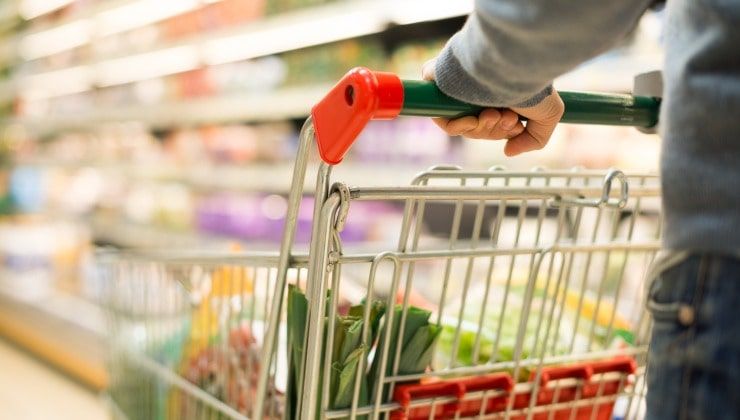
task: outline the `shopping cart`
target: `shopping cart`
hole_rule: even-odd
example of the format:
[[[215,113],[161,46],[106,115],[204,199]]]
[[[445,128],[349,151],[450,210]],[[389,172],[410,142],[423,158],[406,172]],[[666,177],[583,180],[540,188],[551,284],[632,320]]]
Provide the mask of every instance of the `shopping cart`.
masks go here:
[[[116,414],[130,419],[361,418],[419,419],[424,418],[597,419],[641,417],[644,408],[646,351],[650,322],[642,306],[645,273],[658,247],[661,227],[658,178],[649,174],[625,174],[619,170],[509,171],[497,167],[482,171],[465,171],[455,166],[438,166],[421,173],[406,187],[351,187],[331,179],[332,165],[338,164],[366,123],[373,118],[393,118],[400,114],[449,117],[480,112],[479,108],[450,99],[429,82],[402,81],[392,74],[356,69],[347,74],[312,111],[301,132],[279,254],[126,253],[105,256],[100,266],[106,279],[102,300],[111,315],[110,398]],[[651,127],[656,124],[659,100],[649,97],[560,92],[566,104],[565,122]],[[384,202],[403,208],[395,249],[369,244],[356,250],[343,245],[342,231],[358,201]],[[312,142],[316,141],[323,162],[318,170],[309,253],[294,252],[294,237]]]

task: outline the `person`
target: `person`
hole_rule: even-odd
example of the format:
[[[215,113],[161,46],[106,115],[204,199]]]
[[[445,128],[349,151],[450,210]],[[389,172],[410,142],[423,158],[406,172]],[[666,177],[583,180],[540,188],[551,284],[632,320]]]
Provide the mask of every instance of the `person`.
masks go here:
[[[662,197],[664,225],[663,250],[657,258],[650,281],[647,307],[654,317],[647,372],[647,419],[740,419],[740,286],[740,0],[671,0],[666,3],[664,89],[660,116]],[[436,59],[423,66],[423,78],[435,81],[443,92],[457,99],[487,107],[479,116],[435,120],[446,133],[480,139],[505,140],[504,153],[509,157],[545,147],[565,108],[552,83],[553,79],[606,50],[631,31],[651,4],[650,0],[589,1],[568,0],[478,0],[464,27],[450,39]],[[518,115],[527,117],[527,124],[520,123]]]

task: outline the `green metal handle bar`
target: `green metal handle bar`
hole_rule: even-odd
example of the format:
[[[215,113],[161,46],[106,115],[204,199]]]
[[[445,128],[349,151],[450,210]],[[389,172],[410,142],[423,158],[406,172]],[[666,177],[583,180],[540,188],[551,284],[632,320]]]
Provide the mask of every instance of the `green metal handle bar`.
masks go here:
[[[558,91],[565,105],[565,112],[560,122],[566,123],[589,124],[620,126],[652,127],[657,124],[660,105],[660,99],[646,96],[636,96],[621,94],[594,93],[563,91]],[[402,80],[404,95],[401,115],[454,118],[463,116],[479,114],[484,108],[480,106],[469,104],[450,97],[440,91],[434,82],[414,80]]]
[[[332,165],[338,164],[369,121],[373,119],[390,119],[403,115],[452,118],[479,114],[484,108],[457,100],[441,92],[434,82],[402,80],[392,73],[373,71],[360,67],[351,70],[334,86],[328,94],[313,107],[311,113],[320,155],[325,162]],[[568,123],[625,126],[649,129],[657,124],[661,99],[645,96],[559,91],[560,96],[566,106],[561,122]]]

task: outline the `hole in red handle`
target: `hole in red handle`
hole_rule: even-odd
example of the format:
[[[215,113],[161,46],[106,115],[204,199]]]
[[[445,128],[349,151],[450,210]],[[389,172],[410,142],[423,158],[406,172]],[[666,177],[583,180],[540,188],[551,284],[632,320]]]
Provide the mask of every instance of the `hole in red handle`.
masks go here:
[[[352,85],[348,85],[345,90],[345,99],[346,103],[350,106],[352,106],[354,102],[354,88]]]

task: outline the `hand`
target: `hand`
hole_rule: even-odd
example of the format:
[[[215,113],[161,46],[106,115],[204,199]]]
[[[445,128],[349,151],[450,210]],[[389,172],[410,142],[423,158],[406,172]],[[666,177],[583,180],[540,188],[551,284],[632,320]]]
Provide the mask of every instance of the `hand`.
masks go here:
[[[510,108],[506,109],[490,108],[485,109],[477,116],[468,116],[454,119],[438,118],[432,119],[436,124],[451,136],[463,135],[468,138],[479,139],[498,140],[507,139],[503,152],[508,156],[513,156],[529,151],[542,149],[547,143],[564,112],[564,103],[555,90],[535,106],[523,108]],[[434,70],[435,60],[430,60],[423,66],[422,77],[426,80],[434,80]],[[526,126],[518,119],[520,115],[528,119]]]

